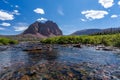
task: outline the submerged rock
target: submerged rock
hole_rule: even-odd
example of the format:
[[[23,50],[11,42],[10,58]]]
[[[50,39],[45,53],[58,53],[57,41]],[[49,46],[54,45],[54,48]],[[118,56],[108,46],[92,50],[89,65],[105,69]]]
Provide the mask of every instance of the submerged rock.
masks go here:
[[[77,45],[73,45],[73,47],[80,48],[82,48],[80,44],[75,44]]]
[[[112,75],[108,75],[108,72],[103,68],[99,69],[95,68],[101,65],[90,64],[93,66],[88,66],[91,65],[86,63],[74,64],[69,64],[65,62],[66,63],[47,61],[49,62],[47,62],[40,64],[34,65],[30,67],[30,66],[26,68],[19,69],[14,72],[11,73],[11,76],[7,75],[6,76],[4,75],[2,79],[6,78],[6,80],[17,80],[15,79],[20,80],[112,80],[113,78],[117,80],[117,79],[119,80],[119,71],[115,72],[112,73],[113,77],[110,76]],[[102,66],[100,67],[104,67],[106,66]],[[92,69],[89,69],[90,68]]]
[[[109,51],[113,51],[113,48],[111,47],[105,47],[101,50]]]
[[[0,51],[4,51],[10,47],[7,46],[0,46]]]

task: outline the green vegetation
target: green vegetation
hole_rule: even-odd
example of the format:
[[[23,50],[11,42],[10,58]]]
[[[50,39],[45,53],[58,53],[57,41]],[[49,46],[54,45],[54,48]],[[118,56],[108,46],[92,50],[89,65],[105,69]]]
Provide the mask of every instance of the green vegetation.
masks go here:
[[[13,44],[17,44],[18,42],[18,41],[6,38],[0,38],[0,45],[6,45]]]
[[[97,45],[102,44],[106,46],[111,46],[120,47],[120,34],[112,34],[110,35],[93,35],[87,36],[89,35],[81,36],[62,36],[50,38],[45,39],[41,41],[42,43],[55,44],[76,44],[80,43],[85,44],[90,44]]]

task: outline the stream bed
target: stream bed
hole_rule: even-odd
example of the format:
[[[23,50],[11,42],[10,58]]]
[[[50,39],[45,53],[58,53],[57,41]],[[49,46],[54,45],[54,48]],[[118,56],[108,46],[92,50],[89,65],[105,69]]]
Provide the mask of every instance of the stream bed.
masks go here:
[[[39,51],[31,52],[21,51],[23,50],[15,47],[11,47],[3,51],[0,51],[0,80],[120,80],[120,53],[117,53],[113,51],[108,51],[96,50],[95,47],[88,47],[84,46],[81,48],[76,48],[65,46],[67,47],[58,45],[56,49],[50,50]]]

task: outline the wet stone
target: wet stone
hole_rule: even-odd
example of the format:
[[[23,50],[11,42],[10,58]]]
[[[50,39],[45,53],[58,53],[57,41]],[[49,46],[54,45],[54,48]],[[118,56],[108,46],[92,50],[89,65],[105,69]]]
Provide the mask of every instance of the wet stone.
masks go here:
[[[29,76],[28,75],[24,75],[21,79],[22,80],[30,80]]]

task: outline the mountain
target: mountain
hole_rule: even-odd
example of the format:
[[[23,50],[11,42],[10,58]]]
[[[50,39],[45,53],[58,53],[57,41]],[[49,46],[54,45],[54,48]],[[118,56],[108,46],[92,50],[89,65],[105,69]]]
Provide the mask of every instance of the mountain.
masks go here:
[[[102,29],[104,30],[100,33],[103,34],[106,33],[104,34],[111,33],[120,33],[120,28],[108,28],[106,29]]]
[[[85,29],[83,30],[77,31],[71,34],[72,35],[87,35],[92,34],[103,31],[100,29]]]
[[[35,22],[28,27],[29,28],[25,30],[22,34],[23,35],[31,35],[43,38],[45,37],[58,36],[62,35],[62,32],[59,28],[57,24],[52,21],[40,22],[37,21]]]
[[[71,34],[72,35],[86,35],[99,34],[109,34],[120,33],[120,28],[109,28],[105,29],[86,29],[77,31]]]
[[[41,39],[50,37],[63,35],[61,30],[60,30],[58,26],[55,22],[49,20],[47,21],[41,21],[39,22],[37,21],[30,25],[23,33],[16,35],[0,35],[0,37],[6,37],[14,40],[25,41],[33,41],[37,40],[37,41]]]

